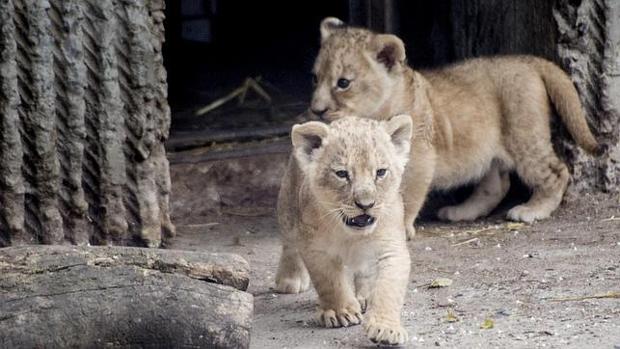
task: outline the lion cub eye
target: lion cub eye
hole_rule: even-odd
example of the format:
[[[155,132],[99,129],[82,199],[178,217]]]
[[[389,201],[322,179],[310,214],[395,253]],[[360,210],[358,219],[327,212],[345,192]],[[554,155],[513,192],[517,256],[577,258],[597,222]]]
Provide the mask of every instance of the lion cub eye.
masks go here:
[[[347,171],[343,170],[340,170],[335,172],[336,176],[340,178],[347,179],[349,178],[349,173]]]
[[[377,178],[381,178],[385,176],[387,172],[387,169],[381,168],[383,169],[378,169],[376,172],[376,174]]]
[[[348,88],[350,84],[350,80],[344,78],[340,78],[337,82],[337,84],[338,88],[343,89],[344,89]]]
[[[313,73],[311,74],[312,78],[311,77],[313,85],[317,85],[318,83],[318,78],[316,74]]]

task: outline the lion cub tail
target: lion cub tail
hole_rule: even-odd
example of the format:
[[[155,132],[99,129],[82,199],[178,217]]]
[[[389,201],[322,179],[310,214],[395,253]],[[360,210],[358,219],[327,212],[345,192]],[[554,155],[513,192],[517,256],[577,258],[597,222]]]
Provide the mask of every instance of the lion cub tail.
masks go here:
[[[533,62],[536,69],[542,77],[548,94],[562,120],[575,140],[583,149],[592,154],[599,154],[602,150],[592,133],[587,123],[584,111],[576,89],[568,76],[563,70],[553,63],[542,59],[535,59]]]

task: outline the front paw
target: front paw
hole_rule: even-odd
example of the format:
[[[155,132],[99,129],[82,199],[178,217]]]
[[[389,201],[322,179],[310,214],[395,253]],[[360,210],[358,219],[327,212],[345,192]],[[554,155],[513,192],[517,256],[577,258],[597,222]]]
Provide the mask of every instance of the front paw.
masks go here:
[[[360,324],[363,318],[359,304],[333,309],[320,309],[317,318],[320,325],[321,326],[329,328],[346,327]]]
[[[309,278],[303,276],[296,276],[288,278],[278,278],[276,281],[276,291],[280,293],[292,293],[292,294],[305,292],[310,286],[310,282]]]
[[[408,340],[408,333],[398,322],[388,321],[382,321],[375,317],[371,316],[365,321],[364,329],[367,336],[372,342],[385,345],[392,345],[396,346],[405,344]]]
[[[276,291],[280,293],[300,293],[309,289],[310,285],[310,278],[308,273],[303,264],[294,260],[290,260],[282,259],[276,277]]]
[[[549,214],[545,212],[531,208],[526,205],[518,205],[509,210],[507,214],[507,219],[514,221],[519,221],[527,223],[532,223],[537,220],[548,218]]]
[[[443,207],[437,211],[437,216],[440,220],[453,222],[466,221],[472,221],[478,218],[480,216],[475,212],[469,212],[472,210],[467,210],[467,208],[462,206],[449,206]]]

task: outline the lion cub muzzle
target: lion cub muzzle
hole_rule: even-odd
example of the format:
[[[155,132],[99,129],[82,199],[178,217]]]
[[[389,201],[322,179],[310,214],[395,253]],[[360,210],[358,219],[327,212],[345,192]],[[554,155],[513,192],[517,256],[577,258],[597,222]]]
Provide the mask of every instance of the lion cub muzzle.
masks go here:
[[[366,187],[355,190],[354,199],[355,206],[361,210],[362,214],[352,217],[345,217],[344,221],[347,226],[356,229],[363,229],[371,226],[375,224],[376,218],[370,210],[375,206],[374,190],[368,186]]]
[[[376,218],[367,214],[363,214],[350,218],[346,217],[343,219],[346,225],[352,228],[357,229],[363,229],[371,226],[376,222]]]

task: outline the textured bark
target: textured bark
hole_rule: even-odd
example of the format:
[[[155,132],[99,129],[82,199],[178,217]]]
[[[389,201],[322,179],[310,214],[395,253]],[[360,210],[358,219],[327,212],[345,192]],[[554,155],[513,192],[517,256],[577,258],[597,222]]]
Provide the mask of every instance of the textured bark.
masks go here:
[[[124,244],[156,247],[175,233],[169,217],[169,172],[163,144],[168,135],[170,114],[166,99],[166,78],[161,51],[163,38],[164,0],[4,0],[0,5],[0,246],[29,243]]]
[[[17,242],[29,242],[33,237],[25,234],[24,217],[24,198],[25,190],[22,172],[23,158],[22,159],[23,150],[20,132],[21,124],[18,109],[20,101],[18,90],[17,63],[16,29],[13,19],[13,7],[11,1],[1,1],[0,6],[0,246],[9,244],[11,239]]]
[[[613,0],[596,0],[574,1],[561,0],[556,4],[554,15],[559,31],[559,41],[557,46],[560,62],[569,73],[578,89],[591,123],[600,142],[606,146],[607,151],[598,158],[594,159],[572,144],[564,143],[563,147],[571,160],[573,167],[576,190],[600,189],[607,191],[620,191],[620,2]]]
[[[243,259],[234,255],[115,247],[29,246],[0,249],[0,348],[29,348],[40,347],[51,348],[140,347],[174,348],[179,347],[248,348],[253,304],[252,296],[244,291],[248,284],[249,266]]]

